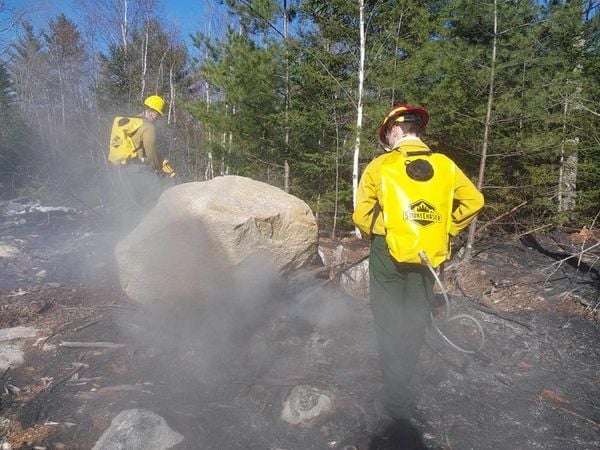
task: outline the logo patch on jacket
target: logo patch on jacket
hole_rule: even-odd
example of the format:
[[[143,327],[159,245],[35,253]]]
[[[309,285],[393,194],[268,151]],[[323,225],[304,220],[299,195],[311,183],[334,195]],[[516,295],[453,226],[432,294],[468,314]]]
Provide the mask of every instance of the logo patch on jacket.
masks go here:
[[[417,223],[418,225],[425,226],[435,223],[441,223],[442,219],[440,214],[436,210],[434,206],[424,200],[419,200],[409,205],[409,210],[405,210],[403,214],[405,220],[408,220]]]

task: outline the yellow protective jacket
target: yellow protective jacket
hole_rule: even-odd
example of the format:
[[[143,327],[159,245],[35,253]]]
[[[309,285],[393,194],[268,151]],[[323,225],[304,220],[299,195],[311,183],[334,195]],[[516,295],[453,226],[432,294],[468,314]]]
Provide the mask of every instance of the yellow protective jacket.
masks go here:
[[[163,160],[155,148],[155,128],[153,123],[142,118],[138,117],[127,117],[119,116],[114,118],[109,145],[109,154],[108,159],[115,165],[127,163],[138,159],[144,162],[148,162],[156,171],[162,171],[163,165]]]
[[[449,237],[457,234],[471,222],[484,203],[483,196],[451,159],[441,154],[433,153],[418,137],[408,137],[401,140],[393,150],[373,160],[366,168],[359,183],[353,221],[365,235],[376,234],[385,236],[392,257],[398,262],[421,263],[419,252],[424,251],[433,267],[437,267],[450,257]],[[407,175],[406,164],[417,159],[422,159],[429,162],[433,168],[433,177],[426,181],[416,181]]]

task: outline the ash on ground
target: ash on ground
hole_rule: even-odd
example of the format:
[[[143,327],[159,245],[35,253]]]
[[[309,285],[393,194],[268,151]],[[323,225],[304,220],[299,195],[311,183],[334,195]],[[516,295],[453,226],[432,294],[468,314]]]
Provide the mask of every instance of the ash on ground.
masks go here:
[[[3,219],[0,288],[0,328],[25,326],[37,329],[35,337],[22,337],[18,346],[23,352],[23,363],[2,373],[0,440],[7,448],[93,448],[122,411],[141,410],[161,416],[173,437],[174,449],[368,449],[379,431],[380,422],[373,409],[373,401],[381,383],[368,300],[345,295],[334,283],[305,283],[301,287],[275,280],[251,312],[231,299],[214,308],[211,316],[178,313],[162,316],[131,304],[118,287],[111,244],[119,238],[108,217],[100,211],[65,211],[40,213],[39,208],[32,213]],[[599,337],[597,325],[598,279],[592,265],[585,271],[568,264],[527,242],[504,240],[478,253],[467,270],[446,274],[454,314],[465,313],[477,318],[485,328],[486,342],[480,353],[466,356],[447,347],[434,332],[429,333],[413,388],[420,393],[415,424],[420,433],[423,448],[438,449],[468,448],[487,449],[526,448],[563,449],[594,449],[600,447],[600,380],[598,376]],[[345,242],[323,242],[323,249],[336,249]],[[98,345],[81,348],[81,342]]]

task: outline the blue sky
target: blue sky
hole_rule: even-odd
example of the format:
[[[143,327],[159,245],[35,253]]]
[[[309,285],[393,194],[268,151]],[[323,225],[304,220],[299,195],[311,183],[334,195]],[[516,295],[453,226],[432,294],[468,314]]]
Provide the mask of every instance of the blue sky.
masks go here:
[[[165,22],[171,26],[188,45],[190,43],[189,34],[199,31],[207,32],[209,18],[213,23],[213,33],[215,30],[214,22],[225,15],[224,8],[221,0],[162,0],[162,9]],[[71,0],[5,0],[6,4],[11,11],[20,11],[24,13],[24,17],[34,25],[35,30],[39,31],[40,27],[45,27],[50,19],[62,13],[77,23],[80,19],[77,7],[77,1]],[[95,0],[87,0],[92,2]]]

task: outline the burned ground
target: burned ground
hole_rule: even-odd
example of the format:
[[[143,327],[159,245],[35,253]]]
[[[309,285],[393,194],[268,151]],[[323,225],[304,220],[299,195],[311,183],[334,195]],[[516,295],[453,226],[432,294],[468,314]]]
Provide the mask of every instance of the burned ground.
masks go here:
[[[254,311],[247,311],[227,299],[209,311],[142,311],[120,292],[112,249],[119,237],[111,217],[103,211],[36,211],[3,218],[1,243],[17,252],[0,260],[0,328],[27,326],[39,329],[38,339],[27,339],[24,365],[1,374],[0,440],[17,448],[91,448],[119,411],[132,408],[150,409],[165,418],[170,427],[185,436],[176,449],[368,449],[379,427],[371,402],[381,384],[368,301],[346,296],[332,284],[317,287],[281,282],[273,283]],[[570,248],[543,253],[530,241],[506,240],[480,243],[471,266],[448,271],[446,280],[452,294],[452,314],[464,312],[477,318],[486,330],[486,342],[480,354],[464,355],[446,347],[433,331],[429,334],[414,388],[420,392],[417,425],[424,448],[463,449],[543,448],[548,449],[590,449],[600,447],[600,378],[598,370],[600,336],[597,327],[598,279],[592,263],[578,268],[561,261]],[[335,399],[331,414],[310,426],[294,426],[280,420],[283,402],[296,386],[311,386]],[[126,344],[112,348],[68,347],[68,342]],[[565,235],[559,241],[578,248],[581,243]],[[224,317],[233,316],[235,326],[224,329]],[[550,246],[539,237],[535,242],[547,250]],[[335,248],[340,242],[326,243],[324,247]],[[363,254],[350,244],[353,254]],[[586,246],[595,242],[589,235]]]

